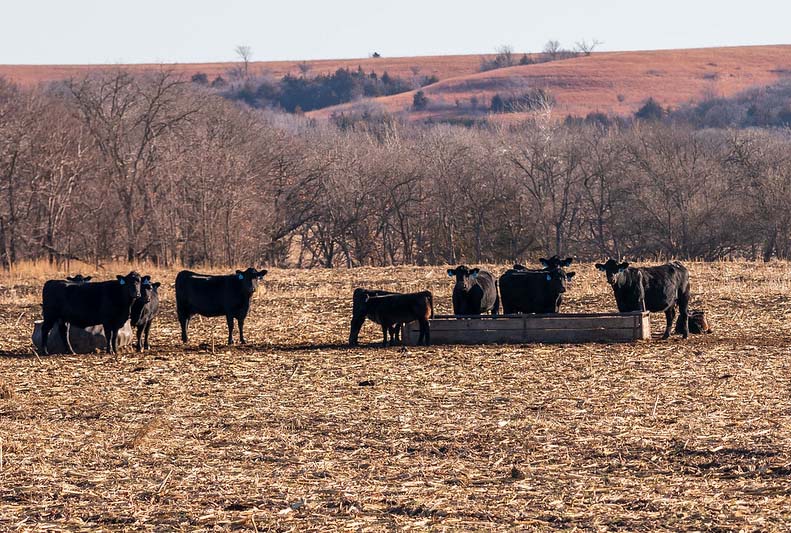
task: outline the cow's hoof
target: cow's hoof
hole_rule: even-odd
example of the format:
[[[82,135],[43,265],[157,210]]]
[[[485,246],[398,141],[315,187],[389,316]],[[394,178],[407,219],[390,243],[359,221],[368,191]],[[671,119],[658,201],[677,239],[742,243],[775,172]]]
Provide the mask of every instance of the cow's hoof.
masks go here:
[[[663,334],[661,338],[662,340],[666,340],[669,339],[669,334]]]

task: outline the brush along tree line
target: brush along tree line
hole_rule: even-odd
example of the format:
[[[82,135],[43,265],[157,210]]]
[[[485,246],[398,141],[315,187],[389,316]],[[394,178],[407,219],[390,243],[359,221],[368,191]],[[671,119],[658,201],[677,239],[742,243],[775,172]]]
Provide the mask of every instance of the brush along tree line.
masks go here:
[[[506,128],[406,124],[386,116],[341,127],[236,104],[167,71],[140,76],[118,71],[30,90],[0,82],[0,264],[7,268],[21,260],[74,258],[99,263],[112,259],[153,261],[163,265],[228,265],[249,263],[305,267],[511,261],[534,255],[535,251],[593,257],[785,258],[791,254],[791,159],[791,138],[786,130],[693,129],[685,125],[639,122],[618,129],[538,120]]]

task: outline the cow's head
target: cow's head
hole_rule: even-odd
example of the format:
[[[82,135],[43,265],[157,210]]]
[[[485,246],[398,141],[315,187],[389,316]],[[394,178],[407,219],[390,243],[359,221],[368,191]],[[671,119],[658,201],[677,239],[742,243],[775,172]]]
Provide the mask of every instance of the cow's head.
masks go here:
[[[91,276],[82,276],[81,274],[77,274],[77,275],[70,277],[66,277],[66,280],[70,282],[80,284],[89,282],[92,278]]]
[[[575,275],[575,272],[566,272],[561,268],[555,268],[557,269],[548,270],[544,273],[546,282],[549,284],[551,292],[561,294],[566,292],[568,282],[570,282]]]
[[[152,283],[150,276],[147,275],[142,277],[141,284],[141,299],[143,303],[147,303],[151,301],[153,294],[158,294],[158,289],[161,283],[157,282]]]
[[[548,259],[544,258],[540,258],[539,262],[542,266],[544,270],[550,270],[558,268],[565,268],[571,265],[573,261],[573,258],[569,257],[565,259],[561,259],[558,255],[554,255]]]
[[[241,285],[245,294],[252,295],[256,290],[259,283],[267,273],[267,270],[257,270],[251,267],[243,271],[239,270],[236,270],[235,277]]]
[[[448,276],[456,279],[456,283],[454,290],[458,289],[466,291],[473,287],[476,283],[476,279],[481,269],[476,268],[470,269],[466,265],[461,265],[453,269],[448,269],[447,272]]]
[[[620,263],[613,259],[609,259],[606,263],[602,264],[598,263],[595,266],[597,269],[606,273],[608,283],[611,285],[617,284],[623,272],[625,272],[629,266],[629,263],[624,261]]]
[[[117,275],[117,279],[120,285],[126,289],[130,298],[133,299],[141,298],[141,289],[142,279],[139,273],[133,271],[125,276]]]

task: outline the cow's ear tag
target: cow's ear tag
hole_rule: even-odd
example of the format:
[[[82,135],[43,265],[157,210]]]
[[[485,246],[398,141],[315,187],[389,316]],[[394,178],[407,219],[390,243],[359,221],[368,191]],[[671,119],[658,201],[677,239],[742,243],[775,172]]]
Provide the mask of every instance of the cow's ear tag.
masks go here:
[[[474,279],[478,277],[478,272],[475,272],[471,274],[471,277]]]
[[[243,280],[244,279],[244,275],[242,274],[237,274],[237,276],[239,280]]]
[[[622,267],[620,268],[619,268],[618,272],[621,273],[625,271],[627,269]]]
[[[146,279],[146,280],[143,281],[143,285],[150,285],[150,281]]]
[[[547,274],[546,276],[546,280],[549,281],[551,281],[552,277],[550,274]]]
[[[124,285],[125,283],[125,279],[121,278],[120,280],[119,278],[119,283],[120,285]]]

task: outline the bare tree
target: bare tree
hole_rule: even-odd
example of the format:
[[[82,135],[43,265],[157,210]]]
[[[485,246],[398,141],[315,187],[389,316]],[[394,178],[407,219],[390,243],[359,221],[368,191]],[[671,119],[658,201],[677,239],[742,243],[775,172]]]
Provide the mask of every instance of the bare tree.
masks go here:
[[[235,49],[236,54],[242,62],[242,69],[243,77],[248,77],[249,71],[249,64],[252,58],[253,53],[252,48],[248,45],[238,45]]]
[[[575,43],[575,50],[580,53],[586,56],[590,56],[594,50],[603,43],[594,38],[590,43],[584,39]]]
[[[549,59],[554,60],[558,58],[561,53],[562,49],[560,42],[556,40],[550,40],[544,45],[543,52]]]

